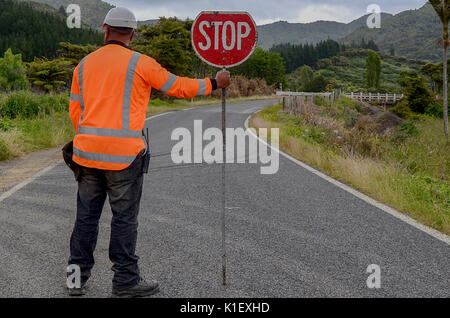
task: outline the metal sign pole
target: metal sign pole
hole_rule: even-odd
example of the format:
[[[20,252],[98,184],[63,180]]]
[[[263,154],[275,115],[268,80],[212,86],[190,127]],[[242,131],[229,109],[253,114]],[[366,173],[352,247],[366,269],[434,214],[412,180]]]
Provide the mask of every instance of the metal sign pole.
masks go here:
[[[222,266],[223,286],[226,286],[227,282],[226,277],[226,264],[227,266],[226,257],[226,250],[225,221],[226,199],[225,167],[226,157],[226,88],[222,88],[222,124],[223,146],[223,152],[222,175]],[[226,71],[225,67],[223,70]]]
[[[213,67],[226,69],[237,66],[247,61],[257,47],[258,33],[257,27],[254,20],[248,12],[232,11],[202,11],[193,22],[191,30],[191,41],[193,49],[198,57],[204,62]],[[222,263],[223,285],[227,285],[226,269],[227,265],[226,248],[226,225],[225,221],[226,206],[226,89],[222,89],[222,123],[223,145],[222,182],[222,216]],[[220,26],[228,23],[230,23],[239,29],[240,22],[247,25],[246,36],[238,37],[238,41],[232,40],[233,46],[230,50],[225,50],[225,44],[223,52],[216,48],[221,43],[211,43],[217,41],[221,42],[225,39],[216,39]],[[205,39],[211,42],[206,50],[203,44]],[[200,28],[205,23],[210,26],[207,30]],[[226,39],[228,44],[230,39]],[[216,24],[215,22],[221,22]]]

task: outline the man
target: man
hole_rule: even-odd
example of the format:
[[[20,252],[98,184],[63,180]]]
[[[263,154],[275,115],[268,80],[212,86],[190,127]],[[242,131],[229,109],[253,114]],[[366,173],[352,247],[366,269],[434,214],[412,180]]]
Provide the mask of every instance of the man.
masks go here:
[[[85,295],[85,285],[90,276],[94,261],[93,255],[96,245],[100,217],[107,195],[113,212],[109,251],[109,255],[114,273],[112,296],[139,297],[153,295],[159,291],[159,284],[155,282],[147,282],[139,275],[138,258],[135,254],[137,237],[138,215],[143,183],[143,175],[146,168],[146,148],[142,136],[147,107],[152,87],[172,96],[183,98],[191,98],[208,95],[215,89],[229,87],[231,75],[227,72],[219,72],[215,79],[191,79],[178,77],[164,69],[152,58],[132,51],[128,47],[133,38],[137,23],[134,13],[125,8],[113,8],[106,16],[103,28],[106,32],[104,46],[83,59],[74,71],[71,93],[70,114],[77,134],[73,142],[73,160],[79,167],[78,181],[77,214],[75,226],[71,237],[69,265],[78,265],[81,271],[81,288],[69,288],[69,294],[73,296]]]

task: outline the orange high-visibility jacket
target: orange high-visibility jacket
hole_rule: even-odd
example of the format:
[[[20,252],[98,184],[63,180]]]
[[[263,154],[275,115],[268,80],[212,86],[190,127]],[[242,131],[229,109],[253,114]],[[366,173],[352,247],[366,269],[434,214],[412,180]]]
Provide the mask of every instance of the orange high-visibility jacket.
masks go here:
[[[172,74],[165,69],[152,58],[136,52],[117,44],[108,44],[85,57],[76,68],[73,75],[70,103],[70,115],[77,134],[74,140],[74,151],[73,160],[81,166],[106,170],[123,170],[130,166],[140,152],[146,147],[142,138],[142,131],[145,121],[147,108],[152,88],[160,90],[171,96],[182,98],[193,98],[197,96],[209,95],[212,91],[212,81],[208,79],[193,79],[178,77]]]

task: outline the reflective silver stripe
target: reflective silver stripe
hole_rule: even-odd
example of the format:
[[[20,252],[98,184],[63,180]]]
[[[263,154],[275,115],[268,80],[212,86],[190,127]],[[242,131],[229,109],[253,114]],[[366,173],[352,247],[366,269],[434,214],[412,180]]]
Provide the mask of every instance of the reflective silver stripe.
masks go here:
[[[98,161],[107,163],[126,164],[130,164],[136,159],[136,155],[132,156],[114,155],[110,155],[95,153],[88,152],[82,151],[74,147],[73,150],[73,154],[80,158],[88,160]]]
[[[122,130],[129,130],[130,126],[130,113],[131,97],[136,67],[139,60],[141,56],[141,54],[135,51],[132,56],[127,69],[125,83],[123,99],[122,112]]]
[[[142,131],[123,130],[117,129],[94,128],[92,128],[94,127],[79,127],[78,132],[78,134],[82,134],[89,135],[107,137],[129,138],[139,138],[139,140],[142,136]]]
[[[165,93],[169,92],[171,88],[172,88],[176,81],[177,77],[177,76],[171,73],[168,79],[165,84],[164,84],[160,90],[161,91]]]
[[[206,92],[206,80],[199,80],[199,84],[200,83],[198,92],[197,97],[204,96]]]
[[[86,59],[86,57],[81,60],[78,71],[78,79],[80,91],[80,99],[81,115],[80,119],[79,126],[80,127],[83,120],[85,107],[83,97],[83,83],[84,67],[84,63]]]
[[[75,94],[71,93],[70,100],[71,101],[77,102],[81,102],[81,96],[79,94]]]

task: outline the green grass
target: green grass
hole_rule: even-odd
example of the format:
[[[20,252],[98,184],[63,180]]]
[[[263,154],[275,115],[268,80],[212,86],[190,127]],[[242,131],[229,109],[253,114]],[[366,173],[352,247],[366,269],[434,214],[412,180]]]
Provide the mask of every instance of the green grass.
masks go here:
[[[8,94],[0,94],[0,160],[8,160],[38,150],[51,148],[60,145],[74,137],[74,130],[68,114],[69,98],[66,94],[48,94],[44,95],[21,91]]]
[[[253,117],[251,123],[253,127],[280,128],[280,147],[295,157],[314,166],[328,174],[347,183],[372,197],[401,211],[422,223],[448,234],[450,233],[450,144],[444,135],[442,121],[434,118],[422,116],[397,128],[397,132],[394,136],[383,138],[374,138],[364,141],[377,149],[375,156],[370,153],[357,153],[350,154],[344,151],[345,145],[330,142],[330,136],[335,133],[326,127],[311,125],[301,119],[282,112],[280,105],[267,108]],[[346,100],[341,100],[329,107],[339,109]]]

